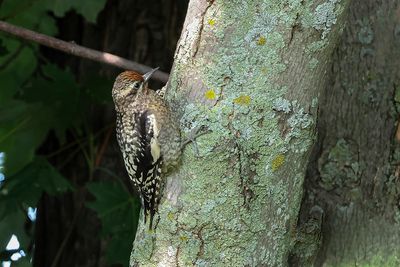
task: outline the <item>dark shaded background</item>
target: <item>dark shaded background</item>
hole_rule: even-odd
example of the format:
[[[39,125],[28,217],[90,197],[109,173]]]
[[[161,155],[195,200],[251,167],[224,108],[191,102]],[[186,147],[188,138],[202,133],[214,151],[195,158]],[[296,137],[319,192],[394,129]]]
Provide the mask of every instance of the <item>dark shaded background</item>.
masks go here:
[[[112,80],[122,70],[72,56],[0,33],[0,82],[2,89],[0,96],[0,151],[5,152],[5,180],[1,183],[0,208],[0,261],[9,261],[14,251],[6,251],[5,248],[12,234],[16,235],[26,256],[15,262],[10,266],[112,266],[127,265],[138,218],[139,204],[129,184],[115,139],[114,114],[111,96]],[[152,67],[158,66],[164,71],[169,72],[173,62],[173,56],[185,15],[188,0],[168,1],[151,0],[145,1],[106,1],[103,7],[100,1],[92,0],[71,4],[66,1],[26,0],[22,1],[0,1],[0,19],[94,49],[112,53]],[[28,207],[37,207],[37,220],[33,223],[26,215]],[[163,84],[153,83],[153,88],[160,88]],[[96,8],[100,11],[96,19]],[[33,263],[28,262],[33,257]]]

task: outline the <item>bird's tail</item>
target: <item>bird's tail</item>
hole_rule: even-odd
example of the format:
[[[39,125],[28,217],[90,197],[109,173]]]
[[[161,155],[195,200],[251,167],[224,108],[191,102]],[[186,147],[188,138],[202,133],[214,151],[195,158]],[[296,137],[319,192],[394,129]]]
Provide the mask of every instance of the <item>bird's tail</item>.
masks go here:
[[[162,181],[161,176],[162,162],[161,157],[153,166],[153,167],[149,172],[145,184],[146,186],[142,189],[142,193],[144,212],[144,221],[146,225],[148,217],[149,219],[149,230],[153,230],[153,222],[155,214],[158,210],[158,208],[161,198],[161,185]]]

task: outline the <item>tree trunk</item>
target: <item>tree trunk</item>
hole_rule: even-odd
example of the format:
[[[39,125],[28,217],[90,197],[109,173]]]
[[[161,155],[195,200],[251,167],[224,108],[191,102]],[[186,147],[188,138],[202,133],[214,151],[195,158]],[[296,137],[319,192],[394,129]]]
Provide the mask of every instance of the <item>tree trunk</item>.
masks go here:
[[[312,205],[318,204],[323,208],[326,214],[323,229],[323,244],[315,266],[400,266],[400,239],[399,212],[400,196],[399,163],[399,145],[400,137],[396,131],[396,122],[399,116],[398,112],[400,72],[400,3],[396,0],[377,1],[373,0],[354,0],[350,6],[349,19],[340,43],[333,56],[334,63],[330,73],[331,80],[320,100],[320,112],[318,128],[319,136],[316,148],[311,159],[306,179],[306,194],[301,211],[302,217]]]
[[[191,145],[186,148],[181,165],[168,179],[159,213],[159,220],[155,232],[149,232],[141,220],[131,257],[131,266],[288,266],[290,257],[294,262],[300,260],[299,253],[305,240],[319,241],[319,228],[322,217],[322,209],[317,206],[313,207],[306,227],[296,227],[303,191],[303,184],[306,168],[315,134],[319,95],[326,86],[327,74],[331,64],[331,54],[337,43],[348,1],[292,1],[287,3],[271,0],[241,1],[219,1],[191,0],[187,16],[175,56],[175,63],[167,88],[167,97],[175,111],[181,116],[182,131],[187,133],[196,126],[205,125],[212,131],[198,138],[199,156]],[[312,262],[317,250],[312,242],[302,262]]]

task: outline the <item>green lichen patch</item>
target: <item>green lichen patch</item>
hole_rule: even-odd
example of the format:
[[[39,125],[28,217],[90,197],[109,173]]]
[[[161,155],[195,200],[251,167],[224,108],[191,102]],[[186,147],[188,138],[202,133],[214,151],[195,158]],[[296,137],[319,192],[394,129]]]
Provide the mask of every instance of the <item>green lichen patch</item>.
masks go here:
[[[318,65],[319,61],[315,58],[312,58],[309,62],[308,67],[311,69],[315,69]]]
[[[321,39],[325,39],[327,35],[331,30],[333,26],[337,22],[337,18],[336,5],[341,1],[339,0],[328,0],[328,1],[317,6],[314,13],[314,18],[313,27],[321,32],[322,30]]]
[[[361,44],[366,45],[371,44],[374,38],[374,33],[372,27],[371,29],[371,24],[368,18],[364,18],[363,20],[359,21],[360,28],[358,33],[357,35],[358,39]]]
[[[321,40],[315,41],[311,43],[305,48],[305,52],[310,55],[313,56],[318,52],[325,48],[328,44],[327,40],[325,39],[323,40]]]
[[[348,188],[352,188],[358,185],[362,173],[365,167],[364,163],[358,161],[357,148],[348,143],[345,139],[340,139],[329,151],[320,161],[325,163],[320,167],[321,181],[321,185],[327,190],[331,190],[335,188],[340,188],[344,187]]]
[[[284,116],[278,114],[281,118],[279,123],[281,124],[281,134],[286,142],[286,151],[290,149],[294,152],[298,153],[302,153],[308,150],[311,144],[312,139],[310,137],[313,131],[314,121],[312,115],[304,111],[304,108],[295,100],[291,102],[281,97],[275,99],[273,108],[275,111],[283,113]]]
[[[286,114],[290,113],[292,110],[291,104],[290,101],[281,97],[278,98],[274,100],[274,104],[273,109],[279,112],[282,112]]]

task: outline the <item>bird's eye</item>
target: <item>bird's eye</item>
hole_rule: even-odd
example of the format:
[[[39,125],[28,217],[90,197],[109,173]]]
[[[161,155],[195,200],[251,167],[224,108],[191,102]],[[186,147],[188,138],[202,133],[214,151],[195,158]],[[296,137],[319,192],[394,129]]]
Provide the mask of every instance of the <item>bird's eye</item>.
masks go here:
[[[140,83],[138,82],[134,82],[133,84],[133,88],[138,89],[139,89],[140,85]]]

